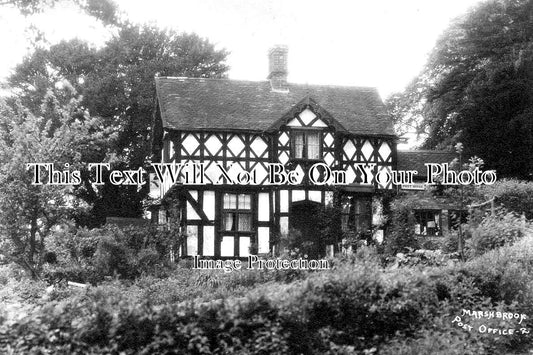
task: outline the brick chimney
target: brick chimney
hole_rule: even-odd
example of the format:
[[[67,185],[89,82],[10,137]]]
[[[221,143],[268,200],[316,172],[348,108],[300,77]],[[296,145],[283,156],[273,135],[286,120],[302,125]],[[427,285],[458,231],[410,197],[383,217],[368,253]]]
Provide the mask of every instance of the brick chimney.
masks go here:
[[[284,92],[288,92],[289,90],[287,82],[287,76],[288,72],[287,67],[288,47],[285,45],[277,45],[269,50],[269,74],[267,78],[270,80],[272,91]]]

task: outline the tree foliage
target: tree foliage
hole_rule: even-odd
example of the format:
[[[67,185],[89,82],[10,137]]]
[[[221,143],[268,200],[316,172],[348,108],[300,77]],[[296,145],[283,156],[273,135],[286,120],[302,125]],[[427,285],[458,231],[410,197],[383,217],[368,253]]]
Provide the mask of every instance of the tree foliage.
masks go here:
[[[529,179],[533,178],[533,2],[526,0],[491,0],[481,4],[465,15],[455,20],[439,39],[424,69],[402,94],[394,95],[387,101],[401,131],[415,131],[425,136],[424,148],[438,148],[451,147],[458,141],[464,142],[466,155],[477,155],[484,159],[487,169],[497,169],[499,176],[510,176]]]
[[[113,0],[33,0],[0,0],[0,6],[7,7],[15,7],[22,15],[27,16],[44,12],[55,7],[61,3],[72,3],[77,6],[83,11],[89,15],[99,19],[102,23],[107,25],[119,23],[119,16],[117,6]]]
[[[62,106],[52,92],[48,92],[41,106],[40,115],[36,115],[19,106],[14,109],[1,102],[0,131],[0,253],[4,258],[21,266],[33,277],[37,276],[43,260],[44,242],[54,226],[69,218],[72,211],[80,207],[79,202],[72,195],[72,185],[54,185],[46,183],[35,184],[33,180],[32,168],[28,169],[27,163],[54,163],[55,170],[72,171],[101,154],[100,150],[112,136],[113,132],[102,127],[100,120],[89,116],[87,112],[79,109],[77,99],[73,96],[67,106]],[[41,168],[42,179],[48,179],[48,174]]]
[[[64,85],[71,85],[83,95],[79,105],[93,116],[101,117],[105,126],[115,128],[120,132],[113,144],[115,169],[137,169],[145,164],[150,154],[149,138],[155,101],[155,87],[154,76],[223,77],[228,68],[224,62],[227,55],[226,50],[219,50],[211,43],[194,34],[179,33],[172,30],[163,30],[153,26],[121,22],[114,24],[115,34],[102,48],[96,49],[83,40],[75,39],[58,43],[47,48],[38,48],[19,65],[9,79],[9,84],[17,94],[17,100],[34,112],[39,110],[40,103],[46,94],[52,90],[61,102],[61,90]],[[85,198],[95,206],[92,221],[85,221],[89,225],[101,224],[106,216],[139,217],[142,197],[135,188],[106,186],[99,191],[86,191]]]
[[[392,220],[390,234],[385,241],[385,252],[390,255],[394,255],[397,253],[404,253],[408,251],[417,249],[419,245],[415,233],[415,223],[416,223],[414,215],[412,202],[407,199],[398,199],[393,202],[391,206]]]
[[[14,74],[9,79],[10,86],[19,92],[18,96],[24,105],[32,110],[36,109],[48,90],[58,91],[66,81],[75,87],[83,96],[81,104],[94,115],[104,118],[109,124],[121,128],[121,135],[118,140],[116,150],[128,163],[139,166],[143,163],[148,153],[147,138],[149,134],[155,94],[154,76],[222,77],[228,69],[224,62],[227,52],[223,50],[216,50],[212,44],[194,34],[180,34],[174,31],[162,30],[152,26],[127,24],[103,48],[96,50],[83,41],[76,39],[61,42],[47,49],[39,48],[16,67]]]

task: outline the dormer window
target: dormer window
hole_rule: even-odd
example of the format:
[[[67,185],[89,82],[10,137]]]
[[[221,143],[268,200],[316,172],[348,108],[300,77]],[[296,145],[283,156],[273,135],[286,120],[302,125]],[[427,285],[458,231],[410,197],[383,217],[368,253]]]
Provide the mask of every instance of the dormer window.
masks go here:
[[[301,159],[318,160],[322,158],[321,153],[321,146],[320,131],[312,130],[299,130],[291,132],[291,141],[292,157],[296,159]]]

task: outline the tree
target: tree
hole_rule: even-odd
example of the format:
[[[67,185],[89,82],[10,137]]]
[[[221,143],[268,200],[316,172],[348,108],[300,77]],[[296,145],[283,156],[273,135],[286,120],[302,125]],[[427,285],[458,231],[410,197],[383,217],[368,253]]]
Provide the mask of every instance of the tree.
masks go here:
[[[401,131],[413,130],[426,136],[424,148],[451,148],[459,141],[464,143],[466,155],[482,157],[488,169],[496,169],[499,175],[529,179],[533,179],[533,2],[524,0],[492,0],[481,4],[467,14],[455,20],[438,41],[423,71],[409,86],[404,93],[393,95],[387,102]]]
[[[10,86],[18,93],[17,98],[35,113],[44,95],[51,90],[61,100],[60,90],[64,82],[70,82],[83,96],[81,106],[89,111],[91,115],[101,117],[107,127],[114,127],[120,131],[116,141],[112,142],[115,155],[115,163],[122,169],[137,169],[145,164],[150,153],[149,139],[153,110],[155,106],[155,87],[154,76],[224,77],[228,67],[224,63],[228,52],[215,49],[214,45],[194,34],[182,34],[169,30],[162,30],[152,26],[121,23],[117,32],[102,49],[91,48],[85,41],[77,40],[65,41],[47,48],[38,48],[18,66],[9,80]],[[84,196],[95,208],[92,222],[86,221],[91,226],[102,223],[106,216],[140,217],[142,195],[132,188],[127,191],[123,187],[107,186],[99,191],[84,190]],[[103,157],[95,157],[99,163]]]
[[[89,15],[97,18],[107,25],[111,24],[115,24],[119,22],[119,16],[116,4],[111,0],[72,0],[68,1],[64,0],[0,0],[0,6],[7,7],[13,7],[19,10],[22,15],[27,16],[44,12],[54,7],[59,3],[73,3]]]
[[[0,6],[7,7],[14,7],[18,9],[22,15],[29,15],[37,13],[42,12],[46,9],[53,8],[59,0],[4,0],[0,2]]]
[[[117,148],[126,161],[134,166],[141,166],[150,153],[148,141],[155,102],[155,75],[218,78],[224,76],[228,68],[224,63],[228,52],[224,50],[216,50],[214,45],[194,34],[180,34],[150,26],[127,25],[121,28],[117,36],[107,43],[105,47],[97,53],[98,62],[93,71],[86,76],[84,87],[84,104],[92,113],[112,119],[121,126],[121,134],[117,143]]]
[[[43,261],[44,241],[53,228],[70,217],[70,213],[80,207],[78,202],[72,194],[76,179],[73,172],[90,159],[114,133],[102,128],[100,120],[89,116],[87,112],[79,109],[77,99],[73,97],[67,106],[61,106],[51,91],[42,103],[40,115],[35,115],[20,106],[13,108],[0,101],[0,254],[8,261],[18,264],[33,278],[37,278]],[[52,163],[56,170],[69,171],[70,186],[65,173],[61,174],[62,184],[47,184],[48,174],[45,168],[40,168],[43,184],[35,184],[34,168],[26,166],[33,163]],[[64,90],[74,94],[71,86]],[[60,182],[59,174],[54,182]]]

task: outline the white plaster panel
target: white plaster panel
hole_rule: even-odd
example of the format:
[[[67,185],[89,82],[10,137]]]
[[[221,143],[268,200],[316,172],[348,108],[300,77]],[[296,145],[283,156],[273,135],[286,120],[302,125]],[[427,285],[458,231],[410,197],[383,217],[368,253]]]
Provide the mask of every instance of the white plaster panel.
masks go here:
[[[204,226],[203,229],[203,255],[208,256],[214,256],[215,239],[214,236],[214,226]]]
[[[258,198],[258,220],[261,221],[269,221],[270,211],[269,194],[267,193],[259,193]]]
[[[259,227],[258,230],[258,252],[261,253],[268,253],[269,251],[269,235],[270,235],[269,231],[269,227]]]

